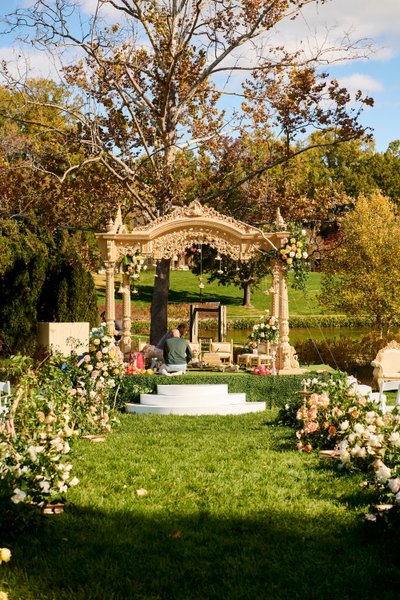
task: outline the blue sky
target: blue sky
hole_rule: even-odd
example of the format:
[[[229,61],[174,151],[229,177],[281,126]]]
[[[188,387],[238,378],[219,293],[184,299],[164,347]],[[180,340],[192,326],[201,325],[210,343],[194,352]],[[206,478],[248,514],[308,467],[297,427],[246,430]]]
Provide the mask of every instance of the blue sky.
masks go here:
[[[385,150],[389,142],[400,137],[400,0],[331,0],[318,8],[313,5],[305,8],[300,18],[278,32],[279,38],[286,46],[293,47],[299,42],[309,45],[324,42],[326,47],[337,42],[345,33],[352,39],[368,39],[374,46],[368,60],[359,58],[351,61],[340,61],[325,68],[351,91],[360,89],[374,97],[375,106],[366,110],[362,118],[362,123],[372,128],[378,152]],[[42,54],[36,54],[30,46],[25,49],[35,73],[47,76],[51,73],[51,68]],[[16,45],[10,36],[0,36],[0,59],[11,60]],[[33,2],[33,0],[0,0],[0,20],[13,9]],[[89,13],[96,7],[96,0],[80,0],[84,9]]]

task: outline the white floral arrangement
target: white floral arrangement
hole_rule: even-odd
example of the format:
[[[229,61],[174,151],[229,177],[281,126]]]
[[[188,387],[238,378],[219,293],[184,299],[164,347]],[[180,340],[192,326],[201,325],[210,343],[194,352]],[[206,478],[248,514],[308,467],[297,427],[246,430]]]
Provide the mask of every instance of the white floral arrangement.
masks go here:
[[[279,338],[279,322],[278,318],[274,316],[266,317],[262,315],[258,323],[253,326],[252,332],[249,336],[249,341],[260,343],[268,341],[272,343],[277,343]]]
[[[77,396],[80,404],[87,410],[87,419],[92,425],[93,429],[101,428],[106,431],[111,431],[110,417],[111,405],[111,397],[124,374],[124,355],[116,344],[113,336],[109,335],[107,325],[103,324],[98,327],[92,329],[90,333],[89,352],[78,359],[77,365],[81,372],[75,384],[69,391],[69,396]]]
[[[70,407],[66,401],[69,384],[67,378],[55,380],[39,381],[33,372],[28,372],[16,389],[14,396],[13,410],[8,417],[6,426],[0,429],[0,478],[8,489],[12,503],[32,504],[42,507],[53,500],[62,498],[69,488],[78,484],[79,480],[72,472],[73,468],[70,461],[71,441],[77,434],[71,415]]]
[[[0,478],[9,492],[11,502],[15,504],[30,504],[43,507],[49,502],[62,500],[69,488],[78,484],[79,480],[74,474],[70,458],[71,444],[76,437],[83,434],[110,431],[114,417],[113,406],[120,379],[124,375],[123,356],[104,324],[90,332],[89,352],[78,359],[73,355],[66,359],[55,354],[45,365],[44,372],[25,370],[7,408],[0,421]]]

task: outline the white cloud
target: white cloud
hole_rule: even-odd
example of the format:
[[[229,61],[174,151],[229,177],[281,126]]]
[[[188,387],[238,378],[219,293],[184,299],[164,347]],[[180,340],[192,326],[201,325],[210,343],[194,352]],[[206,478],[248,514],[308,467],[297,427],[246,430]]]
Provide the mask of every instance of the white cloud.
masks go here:
[[[352,93],[362,90],[364,94],[365,93],[369,94],[384,91],[384,88],[381,82],[367,75],[360,73],[354,73],[352,75],[340,78],[340,84],[347,88]]]
[[[40,77],[58,80],[60,77],[60,67],[53,55],[49,53],[15,48],[16,47],[0,47],[0,61],[5,61],[10,74],[17,79],[23,79],[27,77],[31,78]]]
[[[101,13],[104,16],[110,16],[114,17],[116,15],[123,15],[123,12],[115,9],[112,5],[107,2],[99,2],[99,0],[81,0],[82,11],[91,16],[93,16],[99,8]]]
[[[313,3],[304,7],[301,16],[283,29],[283,34],[297,40],[313,39],[320,43],[324,40],[328,42],[341,39],[347,33],[353,41],[363,39],[369,39],[374,41],[377,49],[374,53],[374,59],[387,60],[400,53],[400,37],[398,33],[400,18],[400,0],[394,0],[348,0],[330,0],[325,4],[318,6]]]

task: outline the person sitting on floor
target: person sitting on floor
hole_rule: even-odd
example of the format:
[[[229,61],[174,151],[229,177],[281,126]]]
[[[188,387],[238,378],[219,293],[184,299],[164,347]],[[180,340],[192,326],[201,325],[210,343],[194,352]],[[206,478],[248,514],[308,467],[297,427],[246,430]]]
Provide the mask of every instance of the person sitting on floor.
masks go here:
[[[168,330],[162,337],[157,344],[157,349],[164,351],[164,347],[166,340],[172,337],[172,331],[174,330]],[[185,323],[180,323],[176,329],[179,331],[180,338],[187,334],[188,329],[188,325]]]
[[[179,329],[175,329],[171,330],[171,337],[165,340],[164,349],[164,363],[160,369],[160,374],[167,375],[183,375],[186,371],[187,364],[192,358],[192,353],[188,342],[182,338]]]

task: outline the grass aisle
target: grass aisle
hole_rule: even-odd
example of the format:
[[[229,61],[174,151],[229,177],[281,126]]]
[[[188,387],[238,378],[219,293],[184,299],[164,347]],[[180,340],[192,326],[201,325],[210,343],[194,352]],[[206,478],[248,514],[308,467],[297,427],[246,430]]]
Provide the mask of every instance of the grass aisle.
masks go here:
[[[82,482],[68,493],[69,503],[63,515],[48,518],[44,528],[18,541],[13,550],[13,558],[0,575],[6,574],[10,600],[28,600],[183,600],[378,599],[397,598],[400,587],[399,552],[386,537],[373,535],[362,519],[366,498],[358,493],[357,478],[337,475],[333,463],[321,465],[317,458],[293,451],[292,434],[287,428],[272,426],[273,412],[231,417],[192,417],[123,415],[121,428],[110,435],[105,443],[92,444],[81,440],[76,451],[75,472]],[[147,489],[147,496],[138,496],[136,489]]]

